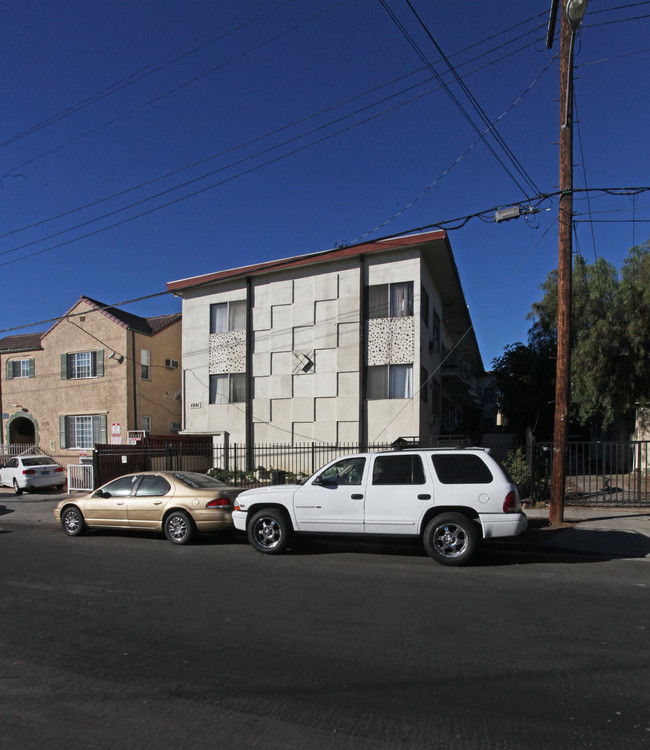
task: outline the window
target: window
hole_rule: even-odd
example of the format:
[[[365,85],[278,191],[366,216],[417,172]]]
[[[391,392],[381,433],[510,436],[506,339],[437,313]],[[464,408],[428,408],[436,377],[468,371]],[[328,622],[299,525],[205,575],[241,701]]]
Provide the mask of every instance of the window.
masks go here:
[[[459,454],[454,455],[446,454],[432,454],[432,459],[435,470],[441,483],[446,484],[485,484],[493,482],[493,477],[489,468],[478,455],[470,454]]]
[[[104,350],[98,350],[92,351],[61,355],[61,379],[84,379],[104,376]]]
[[[373,468],[373,475],[372,484],[377,485],[383,485],[387,484],[396,485],[420,485],[426,482],[422,461],[420,456],[416,454],[381,456],[376,457]]]
[[[164,477],[157,475],[144,475],[140,483],[137,488],[135,495],[138,496],[164,496],[170,489],[170,485]]]
[[[374,285],[367,287],[366,314],[367,319],[394,317],[405,317],[413,315],[413,282],[402,282],[400,283]]]
[[[238,403],[246,401],[246,377],[245,373],[226,374],[210,375],[210,387],[209,404]]]
[[[130,496],[133,488],[139,478],[139,475],[128,475],[117,479],[103,487],[103,492],[112,497],[126,497]]]
[[[84,449],[93,448],[96,443],[105,444],[107,439],[107,415],[89,415],[87,416],[60,416],[60,438],[61,448],[78,449]]]
[[[143,415],[141,418],[142,429],[144,432],[151,433],[151,418],[152,417]]]
[[[35,359],[23,359],[21,360],[11,360],[7,361],[7,379],[22,378],[33,378],[35,373]]]
[[[341,460],[329,467],[317,478],[320,483],[331,484],[359,485],[362,481],[365,463],[365,458],[356,457]]]
[[[246,315],[247,305],[245,300],[228,302],[212,304],[210,306],[210,333],[225,333],[231,331],[246,331]]]
[[[412,398],[412,364],[406,365],[390,365],[368,366],[367,371],[366,396],[367,400]]]
[[[140,357],[141,371],[141,379],[146,380],[150,380],[151,358],[151,354],[149,350],[142,349]]]
[[[432,339],[431,343],[432,345],[431,352],[440,352],[441,338],[441,321],[439,316],[435,310],[433,310],[432,323]]]
[[[428,294],[423,286],[421,288],[421,295],[420,306],[421,318],[424,324],[428,326],[429,322],[429,298]]]

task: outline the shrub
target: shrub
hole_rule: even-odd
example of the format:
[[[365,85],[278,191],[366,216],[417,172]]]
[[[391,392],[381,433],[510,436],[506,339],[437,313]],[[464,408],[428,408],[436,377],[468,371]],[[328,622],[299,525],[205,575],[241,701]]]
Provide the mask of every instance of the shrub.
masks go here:
[[[529,498],[531,491],[531,473],[526,458],[525,450],[522,446],[509,450],[503,463],[505,468],[514,482],[517,484],[522,499]]]

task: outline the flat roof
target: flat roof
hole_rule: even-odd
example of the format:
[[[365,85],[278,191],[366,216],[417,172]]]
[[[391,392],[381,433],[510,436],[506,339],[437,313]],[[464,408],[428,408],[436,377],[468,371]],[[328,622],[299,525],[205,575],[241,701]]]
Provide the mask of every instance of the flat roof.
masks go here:
[[[429,243],[437,240],[448,242],[446,232],[442,230],[432,232],[408,235],[377,240],[370,242],[317,252],[220,271],[169,282],[166,285],[168,291],[179,292],[217,282],[235,278],[257,275],[263,273],[304,266],[398,248]]]

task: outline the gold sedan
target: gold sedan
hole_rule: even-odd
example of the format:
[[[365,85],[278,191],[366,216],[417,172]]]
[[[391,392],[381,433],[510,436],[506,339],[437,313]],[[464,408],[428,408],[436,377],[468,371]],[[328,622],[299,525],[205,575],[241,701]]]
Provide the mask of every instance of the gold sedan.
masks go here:
[[[185,471],[162,471],[130,474],[115,479],[89,494],[76,498],[69,497],[61,501],[54,510],[55,519],[61,523],[64,532],[70,536],[78,536],[93,528],[139,529],[163,531],[167,539],[174,544],[188,544],[197,532],[209,532],[233,528],[232,519],[233,500],[243,491],[204,474]]]

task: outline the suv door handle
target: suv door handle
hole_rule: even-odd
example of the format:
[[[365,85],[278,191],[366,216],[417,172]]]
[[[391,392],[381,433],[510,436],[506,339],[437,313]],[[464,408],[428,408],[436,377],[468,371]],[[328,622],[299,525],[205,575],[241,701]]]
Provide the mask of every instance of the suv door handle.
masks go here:
[[[431,495],[429,494],[420,494],[417,496],[419,500],[429,500],[431,499]]]
[[[351,495],[351,499],[363,499],[363,494],[360,494],[356,493]]]

